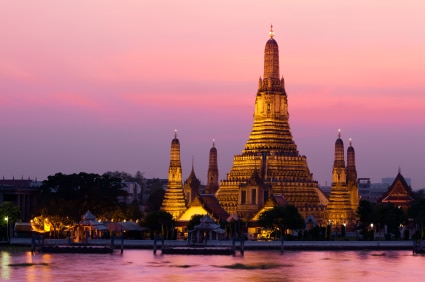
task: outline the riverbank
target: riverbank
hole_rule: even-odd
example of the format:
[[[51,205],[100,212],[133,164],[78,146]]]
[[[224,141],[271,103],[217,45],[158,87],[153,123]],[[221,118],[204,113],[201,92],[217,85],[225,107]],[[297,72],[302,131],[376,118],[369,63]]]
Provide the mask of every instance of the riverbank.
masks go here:
[[[284,241],[283,244],[284,250],[310,250],[312,251],[335,250],[413,250],[413,240],[404,240],[402,241]],[[245,250],[281,250],[282,245],[282,241],[245,241],[244,246]],[[154,240],[123,240],[124,249],[153,249],[154,244]],[[10,244],[12,246],[27,246],[31,248],[31,238],[12,238]],[[232,241],[228,240],[229,241],[209,241],[205,246],[214,247],[227,247],[232,246]],[[181,240],[165,240],[164,245],[168,247],[187,246],[187,241]],[[68,244],[68,239],[45,239],[43,243],[51,245],[64,245]],[[87,245],[104,245],[110,245],[111,241],[104,239],[95,239],[87,241]],[[115,248],[121,248],[121,240],[117,240],[113,243]],[[235,246],[239,246],[238,241]]]

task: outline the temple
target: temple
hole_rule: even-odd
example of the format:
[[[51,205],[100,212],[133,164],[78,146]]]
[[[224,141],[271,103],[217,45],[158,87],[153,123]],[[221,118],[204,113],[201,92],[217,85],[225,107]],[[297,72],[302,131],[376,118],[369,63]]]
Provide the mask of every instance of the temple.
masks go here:
[[[174,139],[173,139],[171,144],[170,163],[168,174],[168,183],[162,204],[161,210],[168,212],[173,215],[175,219],[179,218],[187,208],[187,205],[184,193],[182,182],[182,171],[180,157],[180,143],[177,137],[177,131],[175,131]]]
[[[233,165],[225,180],[221,181],[216,195],[223,208],[230,214],[235,214],[242,219],[249,220],[260,210],[272,195],[282,195],[287,203],[296,206],[301,214],[306,218],[311,215],[321,223],[327,200],[318,187],[318,182],[314,180],[308,166],[306,157],[299,154],[290,130],[287,94],[285,90],[284,78],[279,75],[279,54],[278,45],[274,37],[274,33],[271,28],[269,38],[265,45],[264,58],[264,71],[263,78],[259,78],[254,110],[254,119],[251,133],[241,154],[234,156]]]
[[[259,79],[255,100],[252,130],[241,153],[234,156],[232,167],[224,180],[218,181],[217,151],[214,140],[210,151],[206,190],[201,192],[200,180],[195,175],[193,163],[190,175],[183,185],[180,158],[180,144],[176,134],[172,142],[168,185],[162,207],[164,211],[170,212],[177,221],[181,233],[187,232],[184,228],[194,214],[207,215],[219,221],[240,220],[246,222],[250,239],[260,236],[256,223],[262,212],[275,206],[294,205],[306,221],[308,231],[315,226],[331,225],[336,226],[342,225],[351,227],[355,225],[357,207],[359,202],[355,153],[351,141],[347,151],[347,167],[344,158],[344,145],[339,131],[335,146],[335,156],[332,174],[333,178],[329,201],[320,189],[308,167],[306,156],[300,154],[292,136],[289,123],[288,98],[285,88],[284,79],[279,70],[279,49],[271,28],[270,37],[266,43],[264,53],[264,74]]]
[[[351,139],[350,141],[350,145],[347,152],[347,167],[345,167],[344,152],[344,144],[341,138],[341,133],[339,129],[337,141],[335,143],[335,152],[334,163],[332,173],[332,185],[331,192],[325,214],[325,219],[329,224],[335,228],[340,228],[345,227],[349,230],[354,230],[356,221],[356,210],[358,206],[358,191],[356,179],[357,179],[357,175],[354,158],[354,149],[351,144]]]
[[[406,210],[413,201],[412,190],[401,173],[400,168],[398,173],[392,184],[389,187],[387,192],[383,196],[381,203],[391,203],[400,208]]]

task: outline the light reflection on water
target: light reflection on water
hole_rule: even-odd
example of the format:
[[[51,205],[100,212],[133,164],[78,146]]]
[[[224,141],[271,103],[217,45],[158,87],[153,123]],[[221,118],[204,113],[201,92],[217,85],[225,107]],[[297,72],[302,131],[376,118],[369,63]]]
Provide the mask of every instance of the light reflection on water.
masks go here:
[[[424,274],[425,256],[413,256],[411,251],[333,251],[325,252],[289,251],[280,256],[280,251],[246,251],[244,256],[155,255],[151,250],[125,250],[123,256],[118,253],[110,254],[37,254],[33,255],[29,252],[20,252],[16,253],[2,252],[0,260],[1,270],[1,280],[20,281],[126,281],[142,280],[147,281],[202,281],[206,282],[213,281],[313,281],[361,281],[383,280],[392,281],[400,279],[407,281],[418,281]]]

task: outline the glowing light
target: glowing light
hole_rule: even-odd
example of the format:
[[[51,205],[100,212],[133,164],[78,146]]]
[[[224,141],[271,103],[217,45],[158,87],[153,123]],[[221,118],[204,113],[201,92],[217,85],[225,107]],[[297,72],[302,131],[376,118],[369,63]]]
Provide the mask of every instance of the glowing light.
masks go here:
[[[270,26],[270,30],[269,34],[270,38],[273,38],[274,36],[273,25]]]

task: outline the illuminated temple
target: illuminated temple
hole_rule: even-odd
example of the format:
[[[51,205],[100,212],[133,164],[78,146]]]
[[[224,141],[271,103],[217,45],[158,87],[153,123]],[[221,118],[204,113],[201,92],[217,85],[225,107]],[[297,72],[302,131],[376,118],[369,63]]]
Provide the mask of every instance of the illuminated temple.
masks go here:
[[[317,222],[322,222],[327,199],[319,189],[318,182],[314,180],[308,166],[306,157],[299,154],[290,130],[287,94],[285,90],[284,79],[279,73],[279,58],[278,45],[273,36],[273,30],[270,30],[270,38],[265,45],[264,60],[264,76],[259,79],[254,111],[254,120],[251,133],[241,154],[234,156],[233,165],[225,180],[221,181],[216,196],[223,208],[230,214],[236,214],[244,220],[250,220],[264,205],[271,196],[282,196],[288,204],[295,205],[304,218],[312,215]]]
[[[182,181],[182,170],[180,156],[180,144],[176,131],[174,137],[171,144],[170,163],[168,174],[168,184],[165,193],[161,208],[161,210],[165,211],[173,215],[173,218],[179,218],[187,208],[187,205],[183,188]]]
[[[335,154],[332,175],[332,183],[331,192],[325,214],[325,219],[327,223],[336,228],[340,228],[342,226],[347,226],[348,230],[353,230],[355,226],[356,216],[356,210],[358,206],[359,199],[357,181],[357,174],[355,164],[355,155],[354,150],[350,139],[350,145],[347,150],[347,167],[345,167],[344,152],[344,144],[341,138],[341,134],[339,130],[337,141],[335,143]]]

